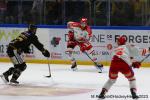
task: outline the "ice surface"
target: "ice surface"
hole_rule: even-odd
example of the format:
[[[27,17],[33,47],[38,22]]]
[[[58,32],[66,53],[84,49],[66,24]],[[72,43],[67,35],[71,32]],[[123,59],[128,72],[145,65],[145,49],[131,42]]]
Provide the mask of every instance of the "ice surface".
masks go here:
[[[97,100],[96,96],[95,98],[91,97],[94,96],[98,95],[102,87],[107,80],[108,78],[108,67],[103,68],[105,69],[104,73],[97,73],[97,72],[96,68],[92,66],[88,66],[78,65],[78,71],[76,72],[72,72],[74,71],[70,70],[70,65],[60,65],[50,64],[51,68],[52,76],[51,78],[47,78],[44,76],[48,75],[48,65],[46,64],[27,64],[27,69],[23,72],[21,76],[18,80],[21,84],[17,86],[5,85],[1,79],[0,80],[0,100]],[[150,68],[141,68],[139,70],[135,69],[134,68],[135,75],[137,80],[138,94],[147,97],[138,100],[149,100],[150,97],[148,99],[147,96],[150,96],[150,78],[149,79],[150,73]],[[109,96],[113,95],[122,96],[130,95],[129,87],[127,79],[125,79],[123,75],[119,73],[119,77],[117,81],[107,94]],[[14,66],[10,63],[0,63],[0,73],[2,73],[8,69],[9,67]],[[133,100],[128,98],[126,99],[122,98],[120,98],[107,98],[104,100]]]

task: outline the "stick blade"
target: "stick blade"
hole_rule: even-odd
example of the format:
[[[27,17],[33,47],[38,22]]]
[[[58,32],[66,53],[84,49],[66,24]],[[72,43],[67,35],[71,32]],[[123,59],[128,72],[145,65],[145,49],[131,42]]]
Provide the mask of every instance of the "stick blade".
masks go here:
[[[52,76],[50,75],[46,76],[44,77],[50,78]]]

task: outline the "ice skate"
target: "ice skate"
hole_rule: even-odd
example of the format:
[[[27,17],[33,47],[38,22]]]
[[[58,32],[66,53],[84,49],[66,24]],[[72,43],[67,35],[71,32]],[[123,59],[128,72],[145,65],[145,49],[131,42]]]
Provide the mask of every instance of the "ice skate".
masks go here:
[[[132,97],[132,99],[137,100],[138,100],[139,97],[134,90],[135,89],[130,89]]]
[[[19,82],[13,79],[10,80],[10,85],[18,85],[19,83]]]
[[[98,97],[99,99],[97,100],[100,100],[105,99],[106,89],[103,88],[99,96]]]
[[[0,75],[1,78],[6,85],[9,81],[9,79],[7,75],[1,74],[3,75]]]
[[[77,66],[76,62],[74,62],[71,67],[71,68],[73,71],[77,71]]]
[[[98,100],[102,100],[106,98],[105,97],[104,95],[99,95]]]
[[[132,95],[132,99],[137,100],[139,99],[139,96],[135,95]]]

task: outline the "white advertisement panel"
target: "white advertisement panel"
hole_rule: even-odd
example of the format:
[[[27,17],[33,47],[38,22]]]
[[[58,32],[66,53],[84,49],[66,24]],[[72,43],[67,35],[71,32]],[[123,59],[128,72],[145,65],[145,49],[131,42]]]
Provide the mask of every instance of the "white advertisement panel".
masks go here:
[[[125,35],[127,38],[127,43],[138,45],[141,49],[144,48],[148,48],[150,43],[150,31],[148,30],[132,30],[106,29],[93,29],[92,32],[93,32],[93,36],[90,41],[91,41],[92,44],[95,51],[95,54],[98,55],[98,60],[101,61],[109,61],[111,60],[111,56],[110,56],[112,48],[116,46],[116,44],[115,42],[117,37],[121,35]],[[67,48],[67,39],[68,41],[67,34],[67,29],[63,28],[38,28],[37,32],[37,36],[38,36],[40,42],[44,44],[44,47],[50,51],[51,53],[51,59],[55,60],[68,60],[68,56],[65,52]],[[10,41],[16,37],[22,32],[26,30],[25,28],[14,28],[10,27],[4,28],[6,27],[1,27],[0,30],[0,58],[7,57],[6,50],[7,46]],[[33,59],[47,59],[33,46],[31,46],[31,54],[24,55],[28,58]],[[88,57],[80,52],[79,47],[76,47],[74,50],[74,55],[77,60],[82,60],[86,61],[89,60]],[[150,59],[147,59],[147,61],[150,60]]]
[[[127,39],[127,44],[131,44],[139,46],[140,49],[147,48],[149,47],[150,41],[150,31],[148,30],[114,30],[93,29],[93,36],[90,41],[91,41],[92,44],[95,51],[95,54],[98,55],[98,60],[101,61],[110,61],[111,59],[111,53],[112,49],[116,46],[116,42],[115,42],[117,37],[121,35],[125,35]],[[65,52],[67,45],[67,30],[65,29],[50,29],[49,35],[50,39],[50,46],[52,54],[52,56],[51,54],[52,59],[68,59],[67,54],[66,56]],[[79,47],[76,47],[74,53],[75,58],[78,60],[88,60],[88,58],[80,52]]]
[[[17,37],[20,33],[21,32],[25,30],[22,28],[17,29],[19,28],[12,28],[8,27],[10,28],[7,27],[5,28],[0,28],[0,57],[7,57],[6,50],[7,47],[9,42],[11,41],[9,40],[15,39],[13,38]]]
[[[17,28],[5,27],[5,28],[3,27],[1,28],[0,29],[0,58],[7,57],[8,57],[7,52],[6,54],[7,48],[7,47],[10,41],[16,38],[21,32],[26,31],[28,30],[25,28]],[[41,28],[43,29],[38,29],[37,32],[37,36],[39,37],[39,41],[45,45],[43,46],[47,49],[49,49],[49,34],[48,29],[45,29]],[[41,53],[41,52],[36,49],[33,45],[30,46],[31,52],[30,54],[23,54],[25,58],[30,59],[45,59],[45,58]]]

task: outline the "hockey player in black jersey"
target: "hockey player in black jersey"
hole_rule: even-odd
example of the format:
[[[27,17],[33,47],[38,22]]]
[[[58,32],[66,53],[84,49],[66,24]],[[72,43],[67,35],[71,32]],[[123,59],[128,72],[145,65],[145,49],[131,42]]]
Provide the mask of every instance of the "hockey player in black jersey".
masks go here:
[[[37,36],[36,35],[37,26],[35,25],[29,25],[28,30],[28,31],[23,32],[15,39],[10,42],[7,49],[7,53],[10,59],[14,65],[15,66],[8,69],[8,70],[1,75],[0,75],[2,79],[3,79],[5,83],[9,83],[7,82],[18,84],[19,82],[17,80],[21,74],[26,68],[27,66],[25,62],[22,57],[22,53],[24,52],[25,53],[30,53],[30,51],[29,47],[32,43],[38,50],[40,50],[45,57],[50,57],[50,55],[49,51],[44,48],[43,44],[40,43]],[[11,80],[9,80],[9,77],[11,74],[12,76]]]

